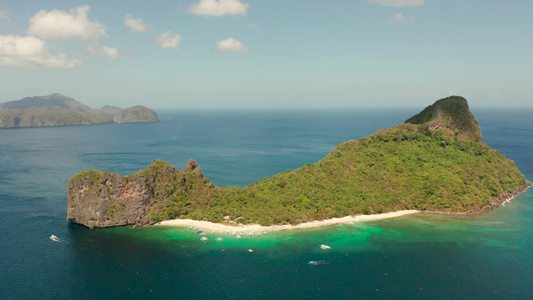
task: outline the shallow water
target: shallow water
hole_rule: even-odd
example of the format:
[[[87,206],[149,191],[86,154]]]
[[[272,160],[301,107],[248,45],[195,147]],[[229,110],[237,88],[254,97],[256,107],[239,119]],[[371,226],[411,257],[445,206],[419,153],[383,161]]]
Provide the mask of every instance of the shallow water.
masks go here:
[[[361,137],[402,122],[418,111],[406,109],[399,111],[355,110],[333,111],[176,111],[159,113],[162,121],[172,116],[175,121],[150,124],[122,124],[0,130],[0,227],[4,229],[0,241],[0,298],[183,298],[206,299],[211,298],[304,299],[325,298],[342,299],[365,298],[504,298],[523,299],[532,298],[533,266],[533,193],[531,188],[505,206],[487,214],[466,217],[425,215],[412,215],[390,220],[349,224],[321,228],[274,232],[238,239],[231,235],[220,235],[225,241],[215,242],[217,235],[207,232],[208,241],[203,242],[194,230],[170,227],[120,228],[90,230],[66,222],[66,186],[69,179],[78,172],[89,169],[107,170],[125,175],[147,167],[153,159],[163,159],[181,169],[189,158],[197,160],[205,175],[219,186],[244,186],[264,177],[320,160],[340,142]],[[483,140],[513,160],[530,181],[533,177],[533,131],[532,110],[480,110],[474,110],[482,128]],[[320,244],[330,245],[332,250],[320,250]],[[50,240],[52,233],[60,238],[60,243]],[[319,265],[309,265],[308,261],[325,261]]]

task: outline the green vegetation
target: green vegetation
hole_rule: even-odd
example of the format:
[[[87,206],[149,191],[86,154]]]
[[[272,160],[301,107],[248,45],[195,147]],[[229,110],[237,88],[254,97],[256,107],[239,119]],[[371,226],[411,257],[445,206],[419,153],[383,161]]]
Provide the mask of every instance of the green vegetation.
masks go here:
[[[241,189],[233,187],[222,188],[199,183],[210,192],[193,196],[170,190],[169,201],[153,208],[152,221],[175,218],[188,218],[221,222],[226,215],[243,223],[258,223],[264,225],[287,223],[295,224],[303,222],[357,214],[375,214],[407,209],[460,213],[477,211],[495,203],[498,198],[515,190],[527,182],[513,162],[479,141],[479,127],[475,118],[469,111],[465,100],[457,96],[439,101],[408,121],[416,124],[405,123],[391,129],[380,131],[364,139],[346,142],[338,146],[326,157],[314,165],[309,164],[295,170],[289,170]],[[179,181],[165,181],[173,187],[179,187]],[[430,129],[436,118],[441,123],[439,127]]]

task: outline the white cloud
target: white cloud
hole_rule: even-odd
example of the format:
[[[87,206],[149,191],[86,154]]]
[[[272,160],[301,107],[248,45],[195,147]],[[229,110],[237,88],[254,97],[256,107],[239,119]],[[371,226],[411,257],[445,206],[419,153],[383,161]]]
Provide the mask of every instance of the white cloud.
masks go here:
[[[30,36],[23,37],[16,35],[0,35],[0,65],[9,66],[13,66],[26,69],[47,68],[61,68],[65,69],[70,68],[74,68],[83,64],[78,59],[70,59],[65,53],[57,53],[56,55],[52,55],[49,51],[49,49],[44,41],[36,37]]]
[[[28,30],[28,34],[37,36],[46,39],[65,39],[96,40],[100,38],[107,38],[106,30],[105,26],[96,21],[90,21],[87,16],[87,14],[90,10],[90,6],[86,5],[70,10],[68,12],[55,9],[49,12],[42,10],[40,11],[30,19],[30,25]]]
[[[147,26],[146,26],[141,18],[134,18],[132,14],[127,14],[125,17],[124,22],[126,26],[130,28],[132,32],[137,33],[142,32],[146,32],[147,30]]]
[[[105,46],[97,44],[90,44],[85,47],[85,50],[90,53],[99,56],[105,56],[109,57],[113,59],[118,59],[118,49]]]
[[[173,31],[168,31],[165,33],[158,35],[155,40],[156,44],[162,48],[169,48],[177,50],[180,50],[181,46],[181,36],[178,34],[174,34]]]
[[[411,7],[423,5],[425,0],[368,0],[368,3],[372,4],[376,4],[385,6],[396,7]]]
[[[10,21],[10,19],[8,11],[4,9],[0,9],[0,19],[2,19],[8,22]]]
[[[388,20],[392,23],[403,24],[413,21],[413,17],[407,16],[400,12],[396,12],[398,13],[393,13],[392,17]]]
[[[232,38],[228,38],[228,39],[217,42],[217,44],[214,49],[217,51],[222,52],[245,52],[249,51],[249,47],[245,47],[241,42]]]
[[[240,0],[199,0],[199,2],[191,5],[188,11],[193,14],[205,16],[213,16],[236,15],[246,15],[249,4],[240,2]]]

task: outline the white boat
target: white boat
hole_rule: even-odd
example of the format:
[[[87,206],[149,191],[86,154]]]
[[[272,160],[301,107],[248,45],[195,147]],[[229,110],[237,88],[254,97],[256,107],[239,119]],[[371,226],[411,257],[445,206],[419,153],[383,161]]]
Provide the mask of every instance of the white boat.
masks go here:
[[[53,235],[52,236],[51,234],[50,239],[56,242],[60,242],[60,240],[57,236]]]
[[[201,238],[201,241],[207,241],[208,239],[208,238],[204,236],[204,237]]]
[[[321,249],[325,250],[329,250],[332,248],[330,246],[326,245],[321,245]]]
[[[221,238],[216,238],[216,241],[219,242],[223,241],[223,239]]]

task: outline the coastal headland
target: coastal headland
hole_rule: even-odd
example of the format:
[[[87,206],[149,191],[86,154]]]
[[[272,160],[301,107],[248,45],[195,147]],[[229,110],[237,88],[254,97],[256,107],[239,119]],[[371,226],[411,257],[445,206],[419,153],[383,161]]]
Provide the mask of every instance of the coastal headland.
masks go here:
[[[218,187],[206,178],[195,160],[189,160],[182,171],[165,162],[155,159],[148,168],[127,176],[96,170],[84,171],[74,176],[68,183],[68,221],[91,228],[131,225],[142,226],[168,220],[179,219],[248,225],[277,226],[297,226],[301,224],[320,224],[340,222],[344,217],[375,215],[405,211],[417,211],[433,213],[465,215],[490,211],[531,185],[513,162],[500,153],[481,142],[481,131],[477,120],[470,111],[466,99],[458,96],[452,96],[437,101],[403,123],[390,129],[382,129],[367,137],[342,143],[333,149],[326,157],[314,164],[308,164],[293,170],[288,170],[244,187]]]
[[[0,128],[38,127],[88,125],[118,123],[151,122],[158,122],[157,113],[153,110],[143,106],[139,105],[123,109],[119,107],[106,105],[98,109],[93,109],[79,102],[74,99],[60,94],[56,93],[46,96],[42,96],[28,97],[18,100],[0,103]]]

